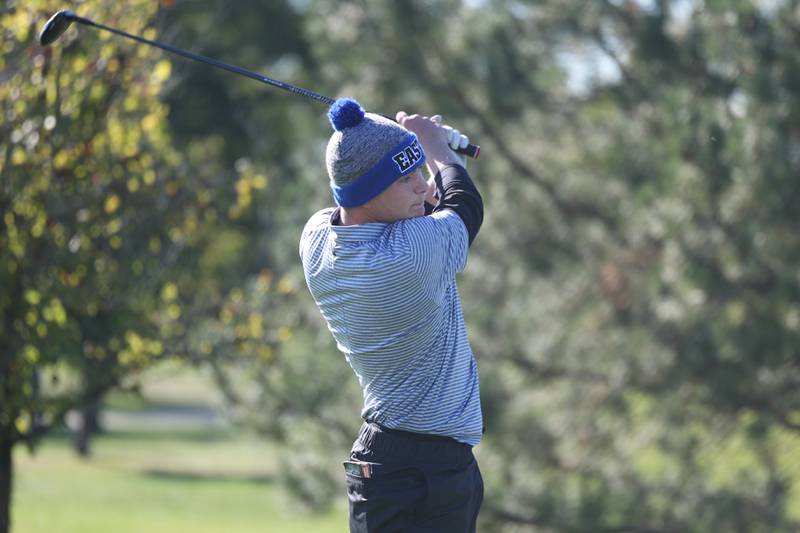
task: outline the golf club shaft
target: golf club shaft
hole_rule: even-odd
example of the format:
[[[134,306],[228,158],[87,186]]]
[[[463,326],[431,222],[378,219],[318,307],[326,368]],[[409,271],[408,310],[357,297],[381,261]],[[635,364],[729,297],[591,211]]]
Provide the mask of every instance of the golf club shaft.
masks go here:
[[[290,92],[317,100],[329,105],[334,103],[335,99],[277,80],[267,77],[246,69],[242,68],[211,58],[138,36],[101,24],[85,18],[74,15],[71,21],[97,28],[150,45],[187,58],[201,62],[238,74],[254,79]]]
[[[132,39],[140,43],[147,44],[192,60],[197,61],[253,79],[298,95],[307,97],[324,103],[330,106],[335,102],[333,98],[278,80],[211,58],[184,50],[101,24],[75,14],[69,11],[62,11],[52,17],[50,22],[57,20],[65,20],[104,30],[120,36]],[[480,146],[469,144],[464,148],[458,148],[454,150],[471,158],[477,158],[480,152]],[[53,41],[65,30],[67,26],[63,26],[51,34],[50,38],[41,42],[46,45]],[[49,22],[42,35],[53,29]]]

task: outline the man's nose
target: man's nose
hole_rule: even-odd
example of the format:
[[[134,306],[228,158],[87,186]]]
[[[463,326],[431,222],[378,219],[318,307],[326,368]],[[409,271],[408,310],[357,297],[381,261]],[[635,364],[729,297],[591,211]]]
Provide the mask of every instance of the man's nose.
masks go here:
[[[415,181],[415,191],[419,193],[427,192],[428,184],[421,172],[417,172],[417,177]]]

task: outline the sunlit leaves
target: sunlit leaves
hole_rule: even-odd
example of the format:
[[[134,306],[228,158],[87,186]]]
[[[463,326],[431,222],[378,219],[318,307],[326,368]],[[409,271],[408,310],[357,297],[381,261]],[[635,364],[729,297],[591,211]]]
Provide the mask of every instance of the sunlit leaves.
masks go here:
[[[294,280],[291,276],[286,275],[286,276],[281,277],[277,284],[276,291],[280,294],[285,295],[290,294],[296,290]]]
[[[104,209],[107,214],[112,214],[118,209],[120,205],[120,201],[119,197],[115,194],[110,194],[106,199],[104,203]]]
[[[171,74],[171,65],[170,61],[166,59],[161,59],[155,66],[152,72],[151,76],[151,80],[153,84],[158,85],[162,84],[168,80]]]
[[[169,282],[164,285],[161,290],[161,299],[165,302],[171,302],[175,300],[178,296],[178,289],[175,283]]]
[[[38,305],[41,300],[41,296],[39,292],[34,289],[28,289],[25,293],[25,299],[29,304],[34,305]]]
[[[170,62],[153,48],[138,47],[74,25],[53,45],[45,49],[33,42],[38,26],[60,6],[48,1],[11,4],[0,16],[3,47],[0,56],[0,111],[5,142],[0,150],[3,179],[0,202],[4,207],[0,228],[0,261],[4,273],[0,278],[0,310],[14,331],[3,331],[4,353],[16,353],[15,358],[1,360],[0,371],[14,386],[2,388],[1,406],[16,409],[3,419],[29,418],[25,412],[67,405],[81,396],[64,397],[61,404],[42,404],[31,377],[55,364],[82,374],[84,387],[109,387],[128,369],[139,369],[165,355],[164,338],[157,338],[160,282],[168,268],[162,255],[172,250],[164,244],[173,229],[183,229],[182,207],[174,203],[181,178],[175,168],[179,160],[166,131],[166,107],[158,102],[158,95],[171,74]],[[78,10],[81,15],[113,22],[124,9],[127,29],[136,33],[147,27],[156,6],[146,0],[115,6],[102,2],[84,2]],[[181,320],[181,308],[174,300],[162,310],[167,321]],[[190,205],[191,195],[179,200]]]
[[[235,219],[239,218],[252,204],[254,195],[266,189],[268,185],[268,178],[262,173],[258,172],[256,168],[249,159],[242,158],[237,161],[235,167],[238,173],[238,177],[235,184],[236,203],[229,208],[228,214],[230,218]]]
[[[134,331],[130,330],[124,333],[124,346],[119,353],[119,360],[120,364],[127,368],[136,370],[141,369],[147,366],[156,358],[162,355],[164,351],[163,343],[156,339],[147,338]]]

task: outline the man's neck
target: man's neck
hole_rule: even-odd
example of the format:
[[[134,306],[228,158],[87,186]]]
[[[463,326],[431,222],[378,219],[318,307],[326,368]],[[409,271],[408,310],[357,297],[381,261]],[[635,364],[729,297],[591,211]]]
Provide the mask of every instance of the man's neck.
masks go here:
[[[341,225],[345,226],[362,224],[376,222],[365,210],[360,207],[354,208],[340,208],[340,219]]]

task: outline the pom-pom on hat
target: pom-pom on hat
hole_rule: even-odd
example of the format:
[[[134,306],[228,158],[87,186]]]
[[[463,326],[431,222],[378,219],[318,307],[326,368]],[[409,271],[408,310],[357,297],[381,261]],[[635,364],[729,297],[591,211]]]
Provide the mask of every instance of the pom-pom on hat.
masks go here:
[[[354,207],[364,204],[388,188],[396,179],[413,171],[424,162],[425,157],[415,135],[393,121],[380,115],[366,112],[357,101],[347,98],[337,99],[330,109],[328,116],[334,131],[328,143],[326,153],[326,164],[334,197],[338,205],[345,207]]]
[[[357,101],[347,98],[342,98],[335,101],[328,112],[328,117],[335,131],[341,131],[347,128],[355,127],[362,122],[365,116],[365,111]]]

